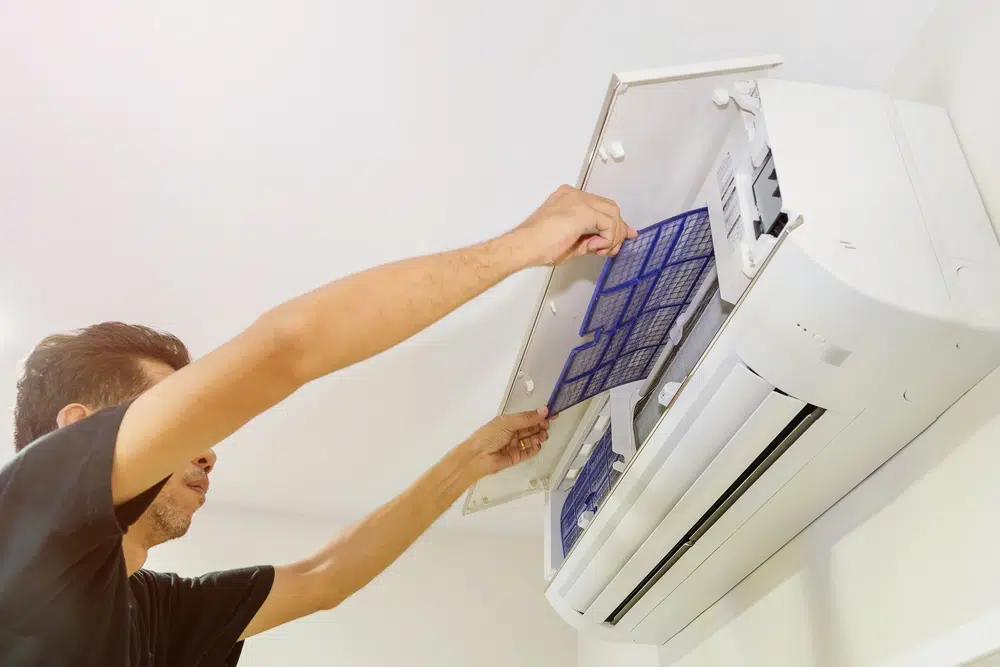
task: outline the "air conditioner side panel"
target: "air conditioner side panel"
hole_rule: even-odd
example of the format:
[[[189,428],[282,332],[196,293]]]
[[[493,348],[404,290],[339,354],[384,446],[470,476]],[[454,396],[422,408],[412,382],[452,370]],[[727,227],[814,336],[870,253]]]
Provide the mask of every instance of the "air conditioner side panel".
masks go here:
[[[926,317],[952,316],[954,310],[896,134],[892,101],[885,93],[798,82],[761,80],[759,86],[769,139],[780,181],[783,207],[803,215],[804,224],[796,230],[797,243],[818,264],[826,267],[840,280],[875,301],[897,304],[899,308]]]
[[[809,222],[808,218],[801,228],[794,229],[774,251],[767,266],[761,271],[728,322],[738,356],[753,370],[782,391],[811,404],[845,414],[856,414],[892,395],[929,390],[949,396],[971,387],[964,371],[982,362],[982,357],[956,347],[967,328],[947,317],[932,318],[875,299],[840,279],[836,273],[817,261],[795,240]]]

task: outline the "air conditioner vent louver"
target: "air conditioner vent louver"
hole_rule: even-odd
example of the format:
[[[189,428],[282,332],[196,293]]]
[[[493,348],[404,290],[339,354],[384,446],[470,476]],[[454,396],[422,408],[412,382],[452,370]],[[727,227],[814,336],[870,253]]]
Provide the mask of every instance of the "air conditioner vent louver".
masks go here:
[[[793,445],[809,427],[823,415],[824,409],[811,405],[806,405],[764,449],[678,542],[668,551],[657,565],[605,620],[613,626],[631,609],[635,602],[643,596],[711,527],[776,460]]]

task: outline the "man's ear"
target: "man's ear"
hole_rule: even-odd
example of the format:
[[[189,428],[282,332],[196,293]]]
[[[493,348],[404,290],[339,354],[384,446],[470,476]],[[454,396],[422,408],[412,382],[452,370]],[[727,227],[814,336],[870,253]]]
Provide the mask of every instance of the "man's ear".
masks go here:
[[[78,403],[75,403],[64,406],[57,415],[56,422],[58,427],[62,428],[85,418],[91,414],[90,409],[83,405]]]

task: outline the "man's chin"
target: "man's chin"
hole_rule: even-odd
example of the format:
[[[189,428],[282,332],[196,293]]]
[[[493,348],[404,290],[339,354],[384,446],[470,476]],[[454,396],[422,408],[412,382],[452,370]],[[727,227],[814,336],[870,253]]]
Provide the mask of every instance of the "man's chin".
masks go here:
[[[188,516],[182,521],[178,521],[169,527],[169,539],[176,539],[185,535],[188,531],[191,525],[192,520],[192,516]]]
[[[175,539],[186,534],[190,528],[196,508],[180,507],[175,506],[168,516],[164,517],[164,528],[170,539]]]

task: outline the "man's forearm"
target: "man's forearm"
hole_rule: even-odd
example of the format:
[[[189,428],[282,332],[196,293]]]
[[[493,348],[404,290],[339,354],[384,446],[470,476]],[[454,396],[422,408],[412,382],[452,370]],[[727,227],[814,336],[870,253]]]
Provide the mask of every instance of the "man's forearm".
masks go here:
[[[428,471],[404,492],[341,534],[322,550],[300,566],[307,569],[322,589],[323,605],[328,608],[335,606],[364,586],[393,562],[455,502],[482,474],[471,447],[464,445],[455,449]]]
[[[318,553],[304,560],[275,568],[273,584],[268,597],[242,635],[246,638],[292,620],[318,611],[335,607],[368,583],[395,560],[479,478],[529,459],[536,454],[547,437],[548,422],[546,409],[506,415],[495,418],[478,430],[464,443],[446,456],[399,496],[341,534]]]
[[[274,313],[295,327],[300,352],[296,372],[303,381],[308,381],[371,357],[409,338],[527,265],[514,233],[468,248],[396,262],[346,277],[281,305]]]

